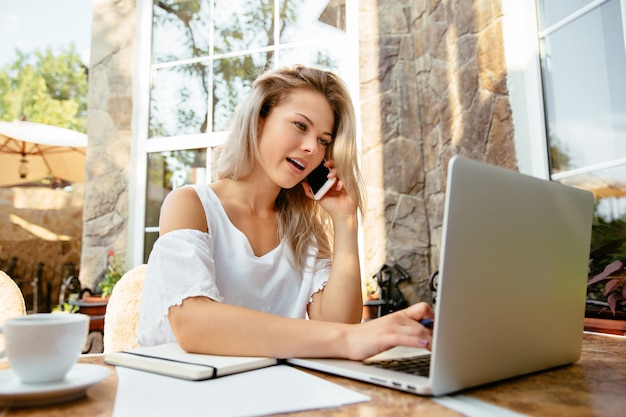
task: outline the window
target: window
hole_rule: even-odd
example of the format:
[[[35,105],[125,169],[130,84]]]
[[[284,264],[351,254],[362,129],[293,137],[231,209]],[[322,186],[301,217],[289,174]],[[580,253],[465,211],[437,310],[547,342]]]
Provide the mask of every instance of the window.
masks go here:
[[[623,258],[626,253],[626,143],[626,56],[624,28],[626,0],[537,0],[540,50],[547,137],[550,159],[550,173],[553,180],[590,190],[596,196],[596,209],[591,252],[592,272],[598,272],[616,256]]]
[[[158,219],[161,203],[169,191],[186,184],[210,182],[215,179],[215,164],[218,146],[223,142],[229,119],[237,104],[249,90],[252,82],[262,69],[299,63],[333,70],[343,77],[356,99],[358,66],[356,24],[357,0],[332,0],[315,2],[303,0],[145,0],[137,2],[143,29],[140,34],[140,49],[135,80],[140,84],[135,103],[137,142],[134,150],[135,172],[146,172],[138,177],[131,191],[137,203],[129,222],[131,229],[132,260],[144,263],[158,235]]]

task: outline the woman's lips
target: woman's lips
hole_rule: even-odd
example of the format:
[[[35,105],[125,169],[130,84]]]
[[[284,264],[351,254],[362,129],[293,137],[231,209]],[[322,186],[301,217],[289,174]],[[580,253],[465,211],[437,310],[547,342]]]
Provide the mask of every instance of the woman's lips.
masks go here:
[[[298,169],[298,170],[303,171],[306,169],[306,163],[305,163],[302,161],[287,157],[286,159],[290,164]]]

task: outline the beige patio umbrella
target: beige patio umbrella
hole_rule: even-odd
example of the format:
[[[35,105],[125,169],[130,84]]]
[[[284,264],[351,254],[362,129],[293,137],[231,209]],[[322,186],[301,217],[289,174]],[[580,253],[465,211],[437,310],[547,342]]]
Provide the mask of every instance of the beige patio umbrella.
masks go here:
[[[608,178],[591,174],[583,174],[563,179],[560,181],[564,184],[587,190],[592,192],[597,200],[605,198],[621,198],[626,197],[626,181],[614,178]]]
[[[72,130],[50,125],[25,121],[14,121],[12,122],[0,122],[0,186],[15,185],[39,180],[46,177],[65,180],[72,182],[84,182],[85,156],[87,141],[87,135]]]

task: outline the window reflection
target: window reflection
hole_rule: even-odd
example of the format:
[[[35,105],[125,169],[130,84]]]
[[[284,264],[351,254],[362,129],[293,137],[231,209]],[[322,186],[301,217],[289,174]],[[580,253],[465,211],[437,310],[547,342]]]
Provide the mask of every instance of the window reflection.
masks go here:
[[[236,56],[236,57],[220,59],[214,61],[213,101],[214,116],[213,131],[219,131],[226,130],[228,122],[237,105],[249,91],[252,83],[257,77],[260,72],[272,62],[271,54],[259,53],[252,55]]]
[[[338,75],[343,76],[341,68],[346,68],[346,64],[351,55],[347,49],[338,47],[338,45],[328,45],[311,46],[310,48],[292,48],[281,50],[281,62],[285,65],[297,64],[309,65],[336,72]]]
[[[346,23],[345,0],[332,0],[324,2],[313,2],[301,0],[213,0],[156,0],[153,9],[153,62],[159,64],[154,68],[150,100],[149,137],[171,137],[224,131],[236,106],[260,72],[280,59],[280,65],[299,63],[316,66],[339,72],[353,56],[344,41]],[[279,7],[278,22],[274,21],[275,5]],[[288,47],[280,46],[287,43]]]
[[[596,171],[565,178],[560,181],[564,184],[591,191],[594,195],[596,202],[596,215],[607,221],[611,221],[626,216],[626,166],[621,166],[616,168]]]
[[[600,170],[589,173],[582,174],[562,179],[562,183],[591,191],[594,195],[596,202],[595,206],[594,223],[592,234],[592,244],[590,256],[592,260],[591,268],[593,273],[601,272],[605,265],[613,261],[616,254],[623,255],[626,251],[626,166],[620,166],[615,168]]]
[[[626,58],[619,0],[610,0],[545,37],[542,42],[546,114],[553,172],[574,169],[615,159],[626,155],[626,80]]]
[[[197,149],[193,150],[182,150],[153,153],[148,155],[148,171],[147,182],[145,227],[157,227],[161,205],[166,195],[172,190],[188,184],[199,184],[208,182],[207,171],[207,149]]]
[[[196,64],[180,65],[156,70],[152,87],[150,101],[150,120],[149,125],[150,137],[174,136],[188,134],[203,133],[207,131],[208,117],[208,69],[204,63],[194,63]]]
[[[539,0],[540,30],[544,30],[553,25],[566,18],[570,15],[593,1],[594,0]]]
[[[159,235],[158,231],[152,231],[148,232],[144,232],[144,243],[143,262],[146,263],[148,262],[149,256],[155,243],[159,236]]]
[[[332,0],[324,2],[318,2],[299,0],[280,0],[281,10],[281,27],[280,42],[285,43],[315,40],[318,41],[333,38],[343,34],[346,30],[345,7],[345,0]]]
[[[215,37],[215,54],[263,48],[273,44],[273,30],[274,0],[264,0],[254,1],[252,8],[250,0],[215,0],[215,19],[214,23]]]
[[[209,40],[211,24],[210,0],[160,0],[154,2],[153,13],[153,23],[152,62],[157,63],[186,59],[208,55],[210,46]]]

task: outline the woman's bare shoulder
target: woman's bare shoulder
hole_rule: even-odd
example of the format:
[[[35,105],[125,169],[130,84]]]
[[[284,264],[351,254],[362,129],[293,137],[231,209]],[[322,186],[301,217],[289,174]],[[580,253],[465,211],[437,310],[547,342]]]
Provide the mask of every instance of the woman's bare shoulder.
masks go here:
[[[205,211],[199,197],[192,187],[183,187],[171,191],[166,197],[161,208],[159,227],[161,235],[173,230],[184,229],[195,229],[203,232],[207,232],[208,228]]]

